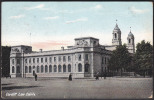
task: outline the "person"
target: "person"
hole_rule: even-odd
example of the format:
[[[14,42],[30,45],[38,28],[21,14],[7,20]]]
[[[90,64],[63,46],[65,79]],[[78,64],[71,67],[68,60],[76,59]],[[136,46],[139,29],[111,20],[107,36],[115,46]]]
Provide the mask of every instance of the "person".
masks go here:
[[[99,72],[97,72],[96,76],[96,80],[99,80]]]
[[[70,72],[69,79],[67,80],[72,81],[72,74]]]
[[[35,72],[35,81],[37,81],[37,74]]]

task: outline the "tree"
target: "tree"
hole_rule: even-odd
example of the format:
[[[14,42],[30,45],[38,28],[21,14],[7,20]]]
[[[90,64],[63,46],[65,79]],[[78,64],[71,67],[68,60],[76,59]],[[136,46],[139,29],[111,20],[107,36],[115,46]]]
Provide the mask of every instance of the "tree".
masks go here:
[[[127,46],[126,48],[126,44],[122,45],[120,45],[116,47],[116,50],[114,50],[109,61],[109,65],[108,65],[110,70],[115,71],[120,69],[121,70],[121,74],[122,76],[122,71],[125,70],[127,70],[129,67],[131,61],[131,57],[129,52],[128,51]]]
[[[139,42],[136,47],[137,48],[134,58],[134,63],[135,71],[140,74],[145,76],[145,74],[147,74],[151,76],[152,75],[153,61],[152,62],[153,58],[152,60],[153,56],[153,47],[149,42],[145,42],[145,40],[142,40],[140,44]]]

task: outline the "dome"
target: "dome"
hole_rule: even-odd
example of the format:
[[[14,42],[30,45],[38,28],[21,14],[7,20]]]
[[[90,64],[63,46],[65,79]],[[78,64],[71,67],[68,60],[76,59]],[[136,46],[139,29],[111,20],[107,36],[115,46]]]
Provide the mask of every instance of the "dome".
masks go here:
[[[134,36],[130,30],[130,34],[129,32],[128,36],[134,37]]]
[[[120,30],[117,24],[116,25],[114,29],[115,30]]]

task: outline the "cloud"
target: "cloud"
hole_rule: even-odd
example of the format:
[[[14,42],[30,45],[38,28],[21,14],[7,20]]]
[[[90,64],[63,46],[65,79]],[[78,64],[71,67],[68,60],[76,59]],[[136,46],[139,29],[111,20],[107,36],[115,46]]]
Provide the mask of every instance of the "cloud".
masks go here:
[[[73,11],[65,10],[61,10],[56,13],[73,13]]]
[[[102,5],[99,5],[99,4],[95,6],[90,9],[98,10],[102,9]]]
[[[130,7],[129,10],[134,14],[142,14],[148,12],[148,10],[146,9],[138,9],[134,7]]]
[[[59,17],[60,16],[55,16],[53,17],[46,17],[43,19],[47,20],[58,19]]]
[[[18,19],[24,17],[26,15],[18,15],[16,16],[11,16],[8,18],[13,19]]]
[[[39,49],[41,48],[47,50],[45,49],[51,48],[55,48],[56,46],[60,47],[58,46],[65,46],[69,44],[69,41],[47,41],[43,42],[36,42],[32,44],[33,47]]]
[[[25,7],[26,10],[39,9],[45,9],[44,6],[44,4],[41,4],[36,6],[30,7]]]
[[[89,19],[85,18],[82,18],[78,19],[70,21],[66,21],[66,24],[74,23],[78,22],[87,21]]]

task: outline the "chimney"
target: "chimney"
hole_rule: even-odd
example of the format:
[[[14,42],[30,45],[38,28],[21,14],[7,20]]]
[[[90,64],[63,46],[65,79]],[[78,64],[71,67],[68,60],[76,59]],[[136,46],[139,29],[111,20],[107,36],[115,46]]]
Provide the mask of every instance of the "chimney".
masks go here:
[[[40,49],[40,53],[41,52],[44,50]]]
[[[61,50],[64,50],[64,47],[62,45]]]

